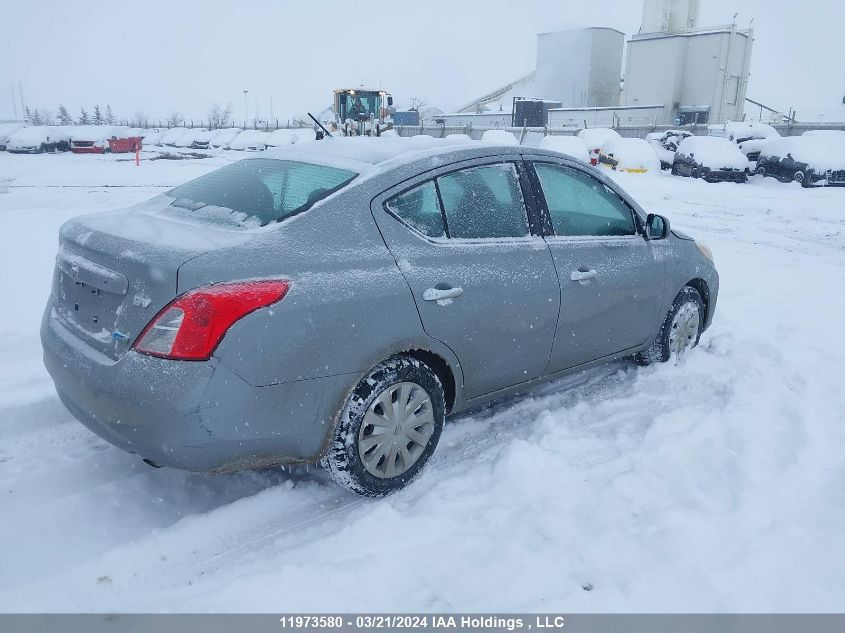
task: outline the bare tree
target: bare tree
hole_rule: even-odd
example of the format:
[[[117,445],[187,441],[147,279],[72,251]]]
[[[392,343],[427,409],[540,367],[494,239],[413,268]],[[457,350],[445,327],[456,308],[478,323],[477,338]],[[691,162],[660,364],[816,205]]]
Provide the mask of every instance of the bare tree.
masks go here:
[[[105,120],[108,125],[116,125],[116,116],[114,115],[110,105],[107,104],[105,118]]]
[[[425,107],[429,103],[427,99],[423,97],[410,97],[410,109],[419,111],[421,108]]]
[[[179,111],[172,111],[168,116],[166,122],[168,127],[178,127],[184,123],[184,115]]]
[[[131,127],[144,127],[146,123],[146,114],[142,111],[136,111],[129,122]]]
[[[232,107],[230,103],[224,108],[220,106],[217,102],[213,102],[208,113],[208,125],[210,129],[216,129],[228,127],[231,119],[232,111]]]

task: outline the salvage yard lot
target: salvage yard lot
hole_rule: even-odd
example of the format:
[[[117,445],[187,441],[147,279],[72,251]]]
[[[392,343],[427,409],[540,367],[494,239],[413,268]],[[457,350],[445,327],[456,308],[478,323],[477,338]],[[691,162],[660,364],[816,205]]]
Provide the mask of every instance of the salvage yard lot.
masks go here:
[[[479,611],[495,606],[498,611],[841,611],[845,563],[845,391],[842,378],[845,322],[845,188],[806,189],[753,175],[748,184],[713,184],[661,174],[614,176],[647,209],[711,246],[722,279],[715,320],[698,347],[679,363],[640,368],[623,361],[449,423],[430,465],[413,486],[386,499],[364,500],[337,488],[315,469],[208,476],[151,468],[92,435],[63,409],[42,364],[37,330],[50,285],[59,225],[76,214],[125,207],[243,156],[240,152],[214,152],[206,159],[143,161],[140,167],[123,155],[0,155],[0,267],[5,292],[0,331],[0,611],[326,611]]]

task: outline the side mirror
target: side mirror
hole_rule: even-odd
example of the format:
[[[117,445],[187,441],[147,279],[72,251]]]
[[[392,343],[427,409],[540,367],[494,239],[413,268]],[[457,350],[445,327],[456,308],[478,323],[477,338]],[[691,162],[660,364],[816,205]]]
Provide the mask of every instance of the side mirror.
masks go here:
[[[646,220],[645,235],[646,240],[657,240],[664,239],[669,235],[670,229],[670,224],[668,219],[660,215],[649,213]]]
[[[392,95],[388,95],[387,98],[387,102],[388,106],[392,106],[393,104],[393,99]]]

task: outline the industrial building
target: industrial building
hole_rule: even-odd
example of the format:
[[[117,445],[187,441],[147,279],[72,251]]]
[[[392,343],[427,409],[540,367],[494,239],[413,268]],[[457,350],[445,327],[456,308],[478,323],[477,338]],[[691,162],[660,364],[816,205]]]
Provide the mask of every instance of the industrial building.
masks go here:
[[[632,36],[628,42],[622,102],[627,106],[650,104],[664,104],[664,124],[716,123],[743,118],[753,38],[751,30],[738,30],[735,24],[719,27],[697,28],[699,0],[645,0],[641,33]]]
[[[597,27],[542,33],[537,36],[537,61],[535,70],[462,106],[457,113],[438,116],[447,125],[472,125],[478,127],[502,127],[514,125],[537,125],[537,118],[522,113],[542,111],[542,124],[551,126],[670,125],[716,123],[743,118],[753,38],[752,30],[740,30],[734,25],[701,28],[698,24],[700,0],[644,0],[640,31],[628,39],[624,73],[622,69],[626,35],[616,29]],[[532,108],[518,100],[536,101],[538,106]]]

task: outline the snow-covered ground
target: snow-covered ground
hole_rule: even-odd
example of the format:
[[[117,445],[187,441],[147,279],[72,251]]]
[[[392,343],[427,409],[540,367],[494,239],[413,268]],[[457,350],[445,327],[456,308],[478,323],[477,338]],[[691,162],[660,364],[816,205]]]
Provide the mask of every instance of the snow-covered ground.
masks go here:
[[[38,324],[49,289],[59,225],[74,214],[129,205],[238,157],[228,153],[204,160],[131,162],[128,156],[11,156],[0,153],[0,268],[4,290],[0,322],[0,611],[355,611],[359,610],[566,611],[839,611],[845,595],[845,394],[841,369],[845,349],[845,301],[840,286],[845,276],[845,189],[812,189],[753,177],[748,185],[713,184],[665,175],[614,174],[641,203],[712,246],[722,281],[715,323],[683,363],[644,368],[621,362],[449,424],[425,473],[407,490],[383,500],[365,500],[340,490],[315,471],[205,476],[149,467],[92,435],[63,409],[41,364]]]

